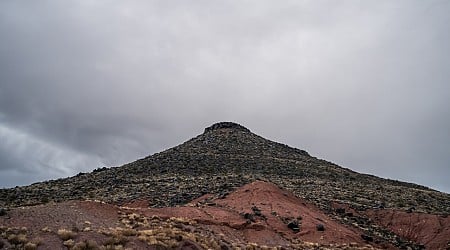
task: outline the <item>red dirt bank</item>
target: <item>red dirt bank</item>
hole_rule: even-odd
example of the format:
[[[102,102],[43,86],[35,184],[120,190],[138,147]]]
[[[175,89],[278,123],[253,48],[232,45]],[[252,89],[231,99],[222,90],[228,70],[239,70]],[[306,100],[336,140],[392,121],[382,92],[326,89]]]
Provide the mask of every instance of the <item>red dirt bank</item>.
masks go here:
[[[396,234],[405,238],[424,245],[428,249],[450,249],[450,217],[446,216],[445,217],[437,215],[421,213],[409,213],[405,211],[402,211],[387,209],[381,210],[369,210],[364,213],[376,223],[386,228],[388,228]]]
[[[242,241],[256,243],[262,245],[272,246],[287,245],[293,240],[299,239],[303,241],[325,244],[342,244],[351,242],[361,245],[367,244],[361,238],[358,230],[339,224],[331,219],[316,207],[295,196],[291,192],[280,189],[273,184],[261,181],[257,181],[240,188],[223,199],[211,199],[210,195],[206,195],[183,207],[163,208],[145,208],[137,209],[136,212],[141,213],[147,216],[157,215],[163,218],[178,217],[188,218],[196,221],[213,231],[231,238],[237,238]],[[287,227],[287,223],[298,218],[300,223],[300,232],[297,233]],[[317,231],[317,224],[323,224],[325,231]],[[256,216],[251,207],[260,210],[261,216]],[[254,222],[246,219],[245,214],[253,217]],[[132,205],[136,208],[136,202]]]

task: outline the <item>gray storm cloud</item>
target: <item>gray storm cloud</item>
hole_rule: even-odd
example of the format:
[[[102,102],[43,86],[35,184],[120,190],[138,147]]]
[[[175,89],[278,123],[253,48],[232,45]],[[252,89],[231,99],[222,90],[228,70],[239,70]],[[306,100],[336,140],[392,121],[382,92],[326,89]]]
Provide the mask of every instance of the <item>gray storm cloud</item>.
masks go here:
[[[173,146],[198,134],[213,122],[229,120],[238,122],[264,137],[285,143],[357,171],[422,184],[450,193],[450,187],[446,177],[450,175],[450,84],[450,15],[450,3],[446,1],[347,1],[338,4],[333,1],[182,1],[72,2],[46,1],[41,2],[1,1],[0,10],[0,186],[12,186],[71,175],[103,166],[119,165]]]

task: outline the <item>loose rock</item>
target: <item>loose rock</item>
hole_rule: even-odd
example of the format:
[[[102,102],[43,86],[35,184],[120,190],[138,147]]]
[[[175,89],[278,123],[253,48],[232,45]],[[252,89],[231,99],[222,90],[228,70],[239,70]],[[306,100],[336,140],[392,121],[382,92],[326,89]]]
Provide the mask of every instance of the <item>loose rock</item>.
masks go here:
[[[362,234],[361,237],[362,239],[368,242],[372,242],[373,241],[373,237],[371,236],[367,236],[369,235]]]
[[[252,210],[256,216],[261,216],[262,215],[261,211],[258,207],[254,206],[253,205]]]
[[[289,222],[287,226],[289,227],[287,228],[289,228],[295,232],[299,232],[300,230],[300,229],[299,225],[298,220],[291,220],[293,221]]]
[[[337,208],[336,211],[338,214],[344,214],[345,212],[345,208]]]
[[[325,228],[323,224],[317,224],[316,228],[318,232],[319,231],[325,231]]]
[[[245,213],[244,216],[244,218],[252,222],[255,222],[253,214],[249,213]]]
[[[5,216],[7,214],[6,209],[2,208],[0,208],[0,216]]]

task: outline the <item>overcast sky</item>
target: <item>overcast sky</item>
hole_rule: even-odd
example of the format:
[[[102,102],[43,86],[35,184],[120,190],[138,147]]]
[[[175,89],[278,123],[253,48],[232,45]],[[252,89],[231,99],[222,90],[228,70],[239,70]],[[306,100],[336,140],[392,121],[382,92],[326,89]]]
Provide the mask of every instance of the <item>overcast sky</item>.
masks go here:
[[[311,155],[331,161],[356,171],[425,185],[450,193],[450,1],[394,0],[352,1],[212,1],[30,1],[0,0],[0,187],[9,187],[86,172],[102,166],[117,166],[177,145],[203,132],[204,128],[217,121],[235,121],[266,138],[308,151]]]

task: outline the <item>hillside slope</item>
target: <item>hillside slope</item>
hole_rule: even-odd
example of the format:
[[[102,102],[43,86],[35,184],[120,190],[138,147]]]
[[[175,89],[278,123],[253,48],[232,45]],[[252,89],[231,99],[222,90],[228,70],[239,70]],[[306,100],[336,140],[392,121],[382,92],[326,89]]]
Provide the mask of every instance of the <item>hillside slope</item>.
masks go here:
[[[270,181],[280,186],[291,190],[298,195],[323,207],[327,207],[330,201],[337,201],[351,204],[362,209],[377,206],[406,209],[413,207],[417,211],[445,214],[450,214],[450,195],[414,184],[380,178],[375,176],[361,174],[320,159],[310,156],[307,152],[265,139],[252,133],[246,128],[234,123],[217,123],[206,129],[204,133],[178,146],[119,167],[97,169],[90,173],[81,173],[73,177],[37,183],[27,186],[8,189],[0,189],[0,206],[15,206],[53,201],[58,201],[87,198],[119,203],[138,198],[151,198],[153,206],[167,206],[181,204],[207,193],[223,194],[243,185],[258,179]]]

